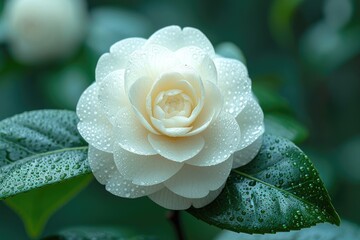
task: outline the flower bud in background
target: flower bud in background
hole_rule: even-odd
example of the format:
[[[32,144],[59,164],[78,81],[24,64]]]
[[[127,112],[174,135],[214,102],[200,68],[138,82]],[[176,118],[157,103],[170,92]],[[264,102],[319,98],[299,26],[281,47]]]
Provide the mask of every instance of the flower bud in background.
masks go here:
[[[87,23],[87,15],[86,2],[82,0],[53,0],[49,1],[37,0],[12,0],[6,2],[4,10],[4,19],[7,30],[7,39],[9,43],[11,52],[14,58],[21,62],[28,63],[37,63],[52,60],[57,60],[71,56],[77,48],[85,35]]]

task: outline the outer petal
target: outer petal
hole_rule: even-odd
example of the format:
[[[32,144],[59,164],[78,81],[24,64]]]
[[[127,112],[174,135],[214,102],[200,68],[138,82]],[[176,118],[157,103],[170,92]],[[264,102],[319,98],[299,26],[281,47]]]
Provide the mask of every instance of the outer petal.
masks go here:
[[[247,70],[243,63],[239,61],[234,59],[223,58],[215,58],[214,61],[218,74],[218,86],[224,98],[224,110],[228,113],[235,117],[240,113],[245,106],[250,96],[251,98],[251,82],[248,76]]]
[[[80,121],[78,125],[78,129],[82,137],[89,143],[95,147],[103,151],[110,152],[112,151],[113,141],[113,128],[103,111],[99,105],[98,94],[98,87],[95,83],[88,87],[85,91],[81,96],[79,101],[77,105],[77,114],[80,119]]]
[[[187,209],[191,207],[191,201],[188,199],[175,194],[169,190],[166,187],[161,190],[147,196],[150,198],[150,199],[159,205],[165,208],[173,210],[183,210]]]
[[[114,123],[116,116],[121,109],[130,105],[129,100],[125,93],[124,88],[124,70],[119,70],[112,72],[108,75],[107,75],[103,81],[99,83],[99,95],[98,97],[102,108],[104,112],[112,123]]]
[[[218,118],[217,117],[221,110],[223,105],[222,97],[220,92],[218,88],[214,83],[207,81],[205,82],[204,83],[205,93],[204,104],[200,113],[196,120],[194,122],[192,131],[185,135],[188,136],[192,136],[201,132],[205,130],[213,120],[213,119]]]
[[[231,155],[231,157],[225,161],[217,165],[212,166],[208,167],[201,167],[189,165],[185,164],[183,168],[176,174],[164,183],[167,188],[176,194],[188,198],[200,198],[204,197],[208,195],[210,191],[216,190],[222,186],[225,182],[228,177],[232,167],[233,160]]]
[[[138,79],[146,77],[148,79],[152,81],[151,83],[160,78],[161,74],[179,65],[180,63],[173,52],[166,48],[162,46],[158,45],[146,45],[146,46],[136,51],[129,57],[128,62],[126,67],[125,78],[125,89],[127,93],[131,87]]]
[[[151,145],[156,151],[157,153],[166,158],[178,162],[182,162],[187,160],[193,157],[197,154],[203,149],[205,142],[203,137],[198,135],[190,137],[181,137],[175,138],[157,135],[149,134],[148,139]]]
[[[210,81],[216,83],[217,81],[217,73],[215,65],[213,61],[206,52],[198,47],[194,46],[187,46],[180,49],[175,52],[176,55],[181,61],[185,66],[188,66],[195,70],[200,76],[203,81]]]
[[[214,191],[211,191],[206,197],[197,199],[193,199],[192,201],[192,205],[196,208],[200,208],[205,206],[212,202],[212,201],[216,199],[216,197],[220,194],[223,189],[225,185],[225,184],[218,189]]]
[[[146,44],[154,44],[161,45],[173,51],[175,51],[183,47],[188,46],[195,46],[200,48],[207,52],[210,56],[214,56],[215,54],[213,47],[211,43],[208,39],[202,32],[195,28],[187,27],[182,30],[179,26],[170,26],[161,29],[154,33],[148,40]]]
[[[262,144],[262,135],[252,143],[243,149],[234,153],[234,157],[233,166],[232,168],[237,168],[243,166],[247,164],[256,156],[260,149]]]
[[[163,185],[145,186],[140,186],[132,184],[131,181],[125,180],[121,175],[115,165],[113,155],[109,153],[101,151],[89,145],[89,151],[88,155],[89,163],[94,175],[99,182],[106,185],[106,189],[113,194],[118,196],[130,198],[134,198],[144,196],[155,192],[163,188]]]
[[[113,154],[106,152],[101,151],[97,149],[90,145],[89,147],[88,154],[88,159],[90,167],[96,179],[102,184],[106,184],[114,173],[118,171],[115,165],[114,161]]]
[[[189,208],[192,206],[196,207],[194,208],[199,208],[204,206],[212,202],[221,192],[223,188],[223,186],[218,189],[209,193],[206,197],[202,198],[196,199],[185,198],[175,194],[166,188],[163,188],[163,189],[148,196],[150,199],[159,205],[165,208],[175,210],[184,210]]]
[[[110,73],[117,70],[123,69],[126,67],[129,56],[136,50],[142,47],[147,40],[140,38],[128,38],[115,43],[110,49],[110,53],[103,54],[100,58],[97,64],[95,72],[96,81],[102,81]]]
[[[237,150],[241,150],[248,146],[256,140],[260,136],[264,133],[264,125],[263,121],[264,117],[263,112],[261,108],[253,96],[248,101],[244,109],[236,118],[241,130],[241,139],[238,146]]]
[[[151,120],[146,108],[146,98],[151,89],[152,83],[150,79],[143,77],[134,82],[129,90],[128,95],[133,108],[135,111],[135,113],[143,126],[151,132],[157,134],[158,134],[151,124]]]
[[[112,174],[112,176],[106,185],[106,190],[117,196],[129,198],[136,198],[148,195],[160,190],[162,188],[163,188],[162,184],[155,185],[149,186],[142,186],[134,184],[130,181],[125,179],[117,170],[113,176]]]
[[[210,166],[219,164],[223,162],[229,158],[233,154],[237,148],[239,144],[240,138],[240,129],[234,117],[227,113],[221,112],[215,122],[212,123],[202,134],[202,135],[206,141],[203,150],[193,158],[185,162],[188,164],[198,166]]]
[[[141,123],[133,111],[130,107],[124,108],[117,114],[114,124],[115,126],[114,130],[114,134],[115,142],[119,144],[122,148],[132,153],[143,155],[154,155],[158,153],[154,149],[150,144],[147,138],[149,132]]]
[[[119,147],[114,148],[114,160],[119,172],[123,175],[125,179],[131,180],[135,184],[144,186],[155,185],[161,183],[165,181],[171,177],[182,168],[183,164],[168,160],[158,155],[147,156],[134,154]]]

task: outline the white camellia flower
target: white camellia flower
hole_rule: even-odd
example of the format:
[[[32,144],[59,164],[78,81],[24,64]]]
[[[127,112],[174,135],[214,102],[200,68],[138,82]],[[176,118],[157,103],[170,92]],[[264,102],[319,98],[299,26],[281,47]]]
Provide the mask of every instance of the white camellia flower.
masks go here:
[[[192,206],[198,208],[207,205],[219,195],[232,169],[248,163],[252,160],[259,150],[264,130],[263,119],[263,112],[251,93],[251,84],[246,67],[239,61],[216,56],[212,45],[203,33],[193,28],[182,29],[177,26],[170,26],[155,32],[149,39],[131,38],[117,42],[110,48],[110,52],[103,55],[98,62],[96,69],[96,81],[82,94],[77,107],[77,113],[80,119],[78,127],[81,135],[90,143],[88,157],[93,173],[99,182],[106,185],[108,191],[121,197],[134,198],[146,196],[167,209],[186,209]]]
[[[87,16],[86,2],[82,0],[7,0],[4,10],[4,20],[7,31],[7,39],[10,45],[12,53],[17,60],[27,63],[34,63],[65,58],[72,54],[83,38],[86,32]]]

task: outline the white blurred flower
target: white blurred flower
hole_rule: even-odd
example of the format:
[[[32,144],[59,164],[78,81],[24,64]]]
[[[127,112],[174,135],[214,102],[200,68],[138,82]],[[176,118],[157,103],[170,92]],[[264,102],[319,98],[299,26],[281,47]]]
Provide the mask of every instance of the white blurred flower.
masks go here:
[[[73,53],[79,45],[85,34],[87,22],[87,15],[86,2],[82,0],[7,0],[4,10],[4,19],[7,30],[7,38],[11,47],[11,51],[16,59],[22,62],[31,63],[43,62],[43,61],[59,59],[67,57]]]
[[[202,32],[193,28],[180,28],[176,26],[170,26],[157,31],[148,40],[140,38],[130,38],[118,42],[110,48],[110,52],[101,57],[96,68],[96,81],[82,94],[77,107],[77,113],[80,119],[78,127],[81,135],[90,143],[88,157],[93,173],[99,182],[106,185],[107,191],[122,197],[135,198],[147,195],[151,199],[163,207],[171,209],[186,209],[192,206],[199,208],[211,202],[219,195],[232,168],[246,164],[254,158],[260,148],[263,131],[263,113],[251,91],[251,83],[245,66],[238,60],[224,58],[216,55],[210,42]]]

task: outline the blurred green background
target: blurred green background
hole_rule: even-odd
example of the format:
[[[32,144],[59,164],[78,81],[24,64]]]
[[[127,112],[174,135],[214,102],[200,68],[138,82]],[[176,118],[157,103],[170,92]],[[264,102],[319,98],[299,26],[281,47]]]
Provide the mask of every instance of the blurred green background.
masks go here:
[[[175,1],[157,0],[150,1],[142,0],[89,0],[87,10],[89,15],[86,35],[80,47],[68,59],[40,64],[23,64],[14,59],[9,49],[4,24],[0,24],[0,120],[25,111],[48,108],[65,109],[75,109],[78,98],[84,89],[94,81],[94,71],[98,57],[108,50],[112,43],[127,37],[147,37],[156,30],[167,25],[193,26],[204,32],[215,46],[224,42],[231,42],[237,45],[221,45],[218,49],[225,55],[241,58],[238,46],[244,54],[254,90],[271,124],[271,117],[285,116],[282,120],[284,125],[295,124],[296,140],[314,162],[327,187],[341,218],[360,225],[360,33],[360,2],[355,0],[241,0],[179,0]],[[95,181],[55,213],[49,221],[42,236],[48,236],[68,227],[81,226],[123,226],[165,239],[175,238],[172,228],[166,219],[166,211],[145,198],[132,200],[118,198],[105,191],[104,187]],[[0,206],[0,239],[28,239],[20,218],[1,201]],[[211,239],[221,230],[201,222],[184,212],[182,219],[188,239]],[[291,118],[290,122],[284,120],[287,115]],[[0,1],[0,14],[4,3]]]

